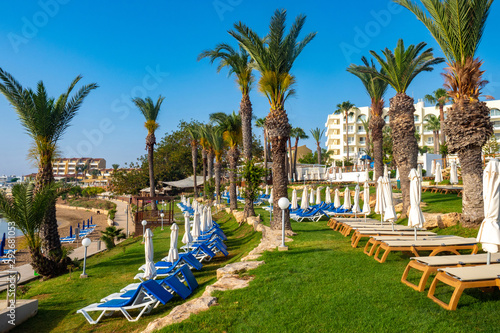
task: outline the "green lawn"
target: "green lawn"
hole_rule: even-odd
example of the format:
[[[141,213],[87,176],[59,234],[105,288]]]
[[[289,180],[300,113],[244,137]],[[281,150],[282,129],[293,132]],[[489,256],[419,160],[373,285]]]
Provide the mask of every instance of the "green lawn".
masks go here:
[[[137,237],[120,244],[113,250],[99,254],[90,258],[87,262],[88,279],[79,279],[81,270],[68,274],[46,281],[38,280],[30,283],[26,286],[27,291],[21,298],[37,298],[39,302],[39,310],[37,315],[13,331],[24,332],[130,332],[144,329],[151,320],[164,316],[175,306],[180,304],[184,301],[177,297],[166,305],[153,310],[151,314],[143,316],[138,322],[130,323],[121,315],[110,317],[104,317],[98,325],[90,325],[81,314],[76,314],[77,310],[95,302],[108,295],[117,292],[122,288],[131,283],[138,282],[133,280],[134,275],[138,273],[138,269],[144,262],[144,247],[141,243],[141,238]],[[202,294],[206,286],[216,281],[216,269],[231,262],[238,261],[260,242],[261,235],[246,224],[239,226],[234,219],[222,212],[217,218],[228,238],[226,242],[230,254],[227,258],[219,256],[204,264],[203,270],[193,272],[200,286],[192,297],[197,297]],[[169,245],[170,229],[166,227],[163,232],[158,228],[154,231],[154,240],[155,260],[159,260],[168,254]],[[184,223],[179,225],[179,239],[184,233]]]
[[[266,264],[246,274],[255,276],[249,288],[218,293],[220,305],[190,318],[185,322],[162,329],[161,332],[472,332],[498,332],[498,321],[497,310],[500,305],[500,293],[485,294],[477,290],[466,291],[462,297],[457,311],[450,312],[443,309],[426,297],[426,293],[419,293],[401,283],[400,279],[409,257],[398,252],[390,254],[386,263],[381,264],[364,254],[360,248],[352,249],[349,239],[328,228],[325,221],[315,222],[293,223],[293,228],[298,234],[289,245],[289,252],[267,252],[262,257]]]

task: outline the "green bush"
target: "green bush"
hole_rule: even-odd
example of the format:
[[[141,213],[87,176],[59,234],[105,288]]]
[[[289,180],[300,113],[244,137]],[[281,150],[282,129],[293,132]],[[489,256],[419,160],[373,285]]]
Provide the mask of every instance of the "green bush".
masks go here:
[[[425,169],[422,169],[422,177],[425,177],[427,172]]]
[[[443,181],[438,184],[442,185],[449,185],[451,184],[449,179],[444,179]]]
[[[110,220],[114,220],[115,219],[115,215],[117,211],[116,209],[110,209],[108,212],[108,217]]]
[[[105,243],[108,250],[113,248],[116,246],[115,243],[115,239],[119,240],[122,239],[126,238],[126,235],[121,231],[124,229],[118,229],[114,226],[110,226],[105,229],[105,231],[101,231],[101,240]]]
[[[106,200],[98,199],[76,198],[68,200],[68,203],[70,206],[87,208],[90,209],[90,208],[106,210],[116,209],[116,204],[112,202]]]

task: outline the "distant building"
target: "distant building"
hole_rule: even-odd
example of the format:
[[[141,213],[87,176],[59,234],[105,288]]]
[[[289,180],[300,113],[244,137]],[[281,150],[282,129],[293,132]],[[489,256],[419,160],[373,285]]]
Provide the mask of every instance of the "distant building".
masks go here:
[[[348,117],[348,127],[346,130],[345,118],[343,114],[329,114],[325,125],[326,129],[326,143],[327,150],[332,152],[331,157],[336,160],[344,159],[347,155],[347,141],[349,145],[349,154],[350,158],[357,158],[362,156],[366,150],[366,132],[361,120],[368,120],[370,113],[370,108],[365,106],[356,111],[351,111],[352,115]],[[432,114],[439,117],[439,109],[434,106],[425,107],[424,101],[420,99],[415,105],[414,119],[416,132],[420,134],[419,146],[424,146],[433,147],[434,143],[434,137],[432,132],[425,129],[426,122],[425,116]],[[491,121],[493,125],[495,137],[500,140],[500,100],[495,100],[491,101],[485,101],[490,110]],[[383,117],[387,125],[389,124],[388,108],[384,108]],[[451,105],[446,105],[444,109],[446,117],[446,111]]]
[[[54,177],[62,177],[73,176],[85,178],[87,176],[92,174],[92,170],[100,170],[106,168],[106,163],[105,159],[99,158],[60,158],[58,159],[54,159],[52,163],[53,165],[53,171]]]
[[[307,147],[306,145],[302,145],[297,147],[297,161],[298,161],[306,155],[308,154],[312,154],[312,150],[308,148]],[[292,159],[293,158],[295,158],[295,147],[292,147],[291,152]]]

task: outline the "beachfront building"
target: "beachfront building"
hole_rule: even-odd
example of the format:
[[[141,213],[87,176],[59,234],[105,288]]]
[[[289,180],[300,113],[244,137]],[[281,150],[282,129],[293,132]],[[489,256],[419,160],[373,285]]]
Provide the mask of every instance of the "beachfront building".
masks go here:
[[[105,159],[101,158],[59,158],[52,161],[53,167],[53,171],[54,177],[71,176],[86,178],[87,175],[91,175],[93,170],[100,170],[106,168],[106,163]]]
[[[367,135],[361,120],[368,120],[369,116],[369,107],[361,107],[356,111],[352,111],[352,115],[348,117],[348,125],[347,129],[344,115],[329,114],[327,118],[325,135],[327,139],[325,144],[328,151],[332,151],[331,157],[336,160],[346,159],[347,153],[347,146],[346,142],[348,142],[350,159],[362,157],[366,151]],[[419,146],[426,146],[430,148],[434,148],[434,137],[432,132],[425,129],[426,122],[425,117],[431,114],[435,115],[439,118],[439,109],[434,106],[426,106],[421,98],[415,105],[416,113],[415,111],[414,118],[416,130],[420,135],[420,139]],[[493,124],[496,138],[500,140],[500,100],[485,101],[490,110],[491,120]],[[387,126],[389,123],[388,108],[384,108],[383,116]],[[444,109],[446,114],[447,105]]]
[[[306,145],[302,145],[297,147],[297,161],[304,157],[305,156],[312,153],[312,150],[307,147]],[[295,158],[295,147],[293,147],[292,146],[291,153],[292,158]]]

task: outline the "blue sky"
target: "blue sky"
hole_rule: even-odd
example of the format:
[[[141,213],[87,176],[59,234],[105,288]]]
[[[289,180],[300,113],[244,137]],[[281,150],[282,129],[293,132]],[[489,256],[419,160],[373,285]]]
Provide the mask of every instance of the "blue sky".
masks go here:
[[[276,8],[287,8],[289,24],[300,12],[308,16],[303,33],[317,31],[317,35],[298,58],[292,71],[297,80],[297,96],[288,101],[286,107],[292,125],[301,127],[307,131],[315,127],[324,127],[327,115],[333,112],[336,104],[348,100],[359,106],[367,106],[369,101],[358,79],[344,70],[351,62],[359,63],[362,56],[386,47],[394,48],[398,39],[403,38],[407,44],[425,41],[442,57],[439,48],[423,25],[410,12],[387,1],[360,0],[343,2],[333,1],[220,0],[192,1],[96,1],[44,0],[36,1],[3,2],[0,14],[0,67],[13,75],[24,87],[34,87],[39,80],[43,80],[51,96],[59,96],[77,75],[83,75],[82,83],[97,82],[100,87],[89,95],[60,144],[61,156],[89,156],[106,158],[108,166],[133,161],[144,153],[146,132],[142,115],[130,103],[130,98],[150,96],[155,100],[161,93],[165,98],[159,120],[158,138],[176,128],[181,119],[208,121],[208,115],[213,112],[238,110],[241,96],[233,78],[227,78],[226,72],[218,74],[208,61],[197,61],[198,54],[222,41],[237,45],[227,33],[235,22],[242,21],[262,35],[268,31],[269,20]],[[31,142],[5,98],[0,96],[1,127],[0,134],[0,174],[25,174],[36,170],[25,158]],[[500,64],[497,59],[500,50],[495,24],[500,18],[499,4],[494,2],[478,56],[484,60],[483,68],[490,83],[484,92],[500,99]],[[444,65],[416,78],[407,93],[418,99],[442,85],[441,71]],[[264,117],[270,109],[267,100],[255,88],[251,93],[254,115]],[[311,149],[315,146],[312,139],[304,141]],[[394,91],[390,90],[386,96],[387,104]]]

